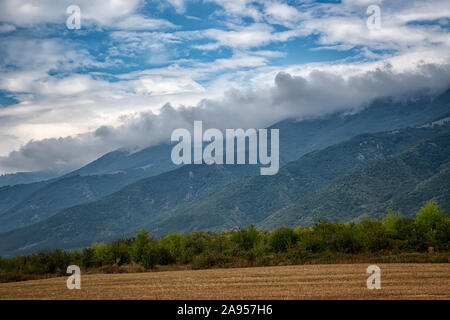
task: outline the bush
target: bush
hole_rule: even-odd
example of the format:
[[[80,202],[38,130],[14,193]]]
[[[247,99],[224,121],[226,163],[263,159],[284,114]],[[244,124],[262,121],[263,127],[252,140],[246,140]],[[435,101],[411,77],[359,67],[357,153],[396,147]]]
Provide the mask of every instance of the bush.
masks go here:
[[[123,265],[131,263],[131,259],[129,251],[129,247],[131,246],[132,240],[130,239],[119,239],[110,244],[110,248],[112,255],[114,263],[118,265]]]
[[[233,260],[233,259],[222,254],[212,253],[214,254],[209,254],[197,256],[194,260],[193,263],[193,268],[196,269],[205,269],[215,267],[224,267]]]
[[[237,251],[247,251],[253,249],[254,246],[258,243],[260,239],[260,235],[259,231],[255,229],[253,225],[250,225],[248,229],[242,228],[232,234],[231,239],[234,244],[235,244]]]
[[[32,273],[52,273],[65,274],[67,268],[70,264],[71,260],[70,253],[58,249],[51,251],[45,250],[40,252],[36,255],[29,256],[26,264],[25,271]]]
[[[0,257],[0,279],[7,281],[23,280],[42,277],[46,275],[65,275],[67,266],[71,264],[81,265],[84,269],[95,268],[100,272],[121,272],[125,270],[141,270],[153,268],[157,265],[177,264],[192,264],[193,268],[204,268],[234,266],[271,265],[319,261],[328,263],[337,261],[343,257],[353,257],[354,253],[364,257],[371,257],[382,254],[388,261],[406,255],[422,253],[422,260],[445,261],[448,254],[442,255],[438,250],[450,250],[450,217],[431,201],[423,206],[414,219],[406,219],[399,213],[390,212],[380,221],[366,219],[357,224],[321,221],[310,227],[293,229],[286,227],[279,228],[271,232],[257,230],[252,224],[247,228],[242,228],[237,231],[224,231],[219,234],[201,231],[184,234],[172,233],[158,240],[152,237],[144,230],[140,230],[134,239],[119,239],[110,243],[95,243],[89,248],[68,252],[57,249],[52,251],[44,250],[38,253],[25,256],[18,256],[6,259]]]
[[[285,227],[281,227],[272,232],[270,236],[269,243],[270,246],[274,252],[283,252],[288,250],[286,249],[292,248],[296,243],[298,239],[297,235],[295,233],[291,228]]]
[[[449,229],[448,218],[435,202],[428,202],[419,211],[416,216],[415,222],[419,244],[424,251],[429,247],[440,247],[448,245],[449,237]]]
[[[82,266],[86,269],[87,269],[94,267],[98,267],[97,262],[95,258],[95,250],[91,248],[84,248],[81,254],[81,260]]]
[[[114,254],[112,250],[112,246],[104,243],[94,243],[91,247],[94,251],[94,260],[96,265],[98,266],[102,266],[111,265],[115,263]]]
[[[204,232],[197,231],[195,232],[183,235],[184,249],[181,255],[181,263],[185,264],[192,262],[195,256],[199,255],[207,250],[209,242],[210,243],[208,234]]]
[[[391,242],[387,232],[382,222],[374,220],[368,219],[364,219],[356,228],[357,238],[360,243],[365,250],[371,252],[376,252],[387,249],[391,248]]]
[[[330,250],[335,252],[342,253],[355,253],[360,252],[362,246],[354,234],[354,224],[338,224],[336,229],[334,233],[330,236],[329,245]]]
[[[131,257],[133,261],[137,263],[141,263],[144,259],[144,257],[146,253],[147,248],[150,242],[148,232],[144,230],[139,230],[134,241],[131,246],[129,252]]]
[[[144,230],[140,230],[130,248],[130,255],[133,261],[141,265],[146,269],[152,268],[159,262],[160,254],[160,249],[158,246],[157,242],[149,237],[148,232]]]
[[[178,259],[181,263],[182,254],[184,250],[184,239],[180,234],[174,233],[166,236],[159,241],[160,253],[160,264],[166,265],[175,263]]]
[[[155,243],[150,242],[145,247],[141,261],[138,263],[146,269],[149,269],[154,267],[158,262],[160,258],[160,254],[159,249]]]

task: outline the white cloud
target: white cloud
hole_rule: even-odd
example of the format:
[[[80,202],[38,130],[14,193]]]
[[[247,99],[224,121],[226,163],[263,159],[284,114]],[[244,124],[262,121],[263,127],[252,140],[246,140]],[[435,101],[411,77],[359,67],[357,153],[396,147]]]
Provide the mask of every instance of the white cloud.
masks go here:
[[[386,50],[396,50],[400,52],[404,52],[419,48],[438,46],[450,47],[450,37],[448,37],[448,30],[442,28],[438,25],[410,24],[414,22],[418,22],[426,20],[430,21],[450,16],[448,1],[442,0],[418,1],[397,1],[393,2],[381,1],[362,1],[343,1],[342,5],[322,4],[310,8],[311,17],[302,21],[297,27],[306,33],[319,35],[319,45],[326,47],[338,45],[347,47],[366,46],[371,49]],[[368,4],[379,4],[381,11],[381,30],[368,30],[366,26],[367,15],[366,11]]]
[[[131,15],[119,21],[112,24],[112,27],[122,30],[153,30],[171,28],[176,28],[176,26],[170,22],[166,20],[162,19],[157,19],[147,18],[141,15]]]
[[[6,33],[16,30],[16,27],[14,25],[10,24],[1,24],[0,27],[0,33]]]
[[[117,31],[110,33],[111,44],[107,54],[113,57],[121,57],[119,56],[130,57],[146,55],[148,64],[158,64],[167,63],[176,58],[177,52],[174,48],[169,49],[168,47],[172,45],[181,43],[181,39],[173,33],[153,32]]]
[[[175,9],[177,13],[184,13],[185,11],[185,0],[167,0]]]
[[[49,0],[2,0],[0,3],[0,21],[12,23],[18,26],[29,26],[42,23],[63,23],[67,18],[66,11],[67,7],[75,3],[71,0],[61,0],[57,1]],[[93,21],[100,24],[110,24],[116,19],[133,13],[141,4],[141,0],[79,0],[75,2],[81,9],[82,19]]]
[[[89,26],[93,24],[108,28],[128,30],[150,30],[172,28],[176,27],[172,23],[166,20],[162,19],[149,18],[135,13],[144,4],[144,0],[78,0],[74,2],[73,0],[60,0],[56,1],[50,0],[2,0],[0,3],[0,21],[7,23],[6,27],[0,27],[0,32],[7,27],[8,32],[11,26],[32,27],[40,24],[55,23],[59,23],[64,24],[68,16],[66,12],[67,8],[71,5],[79,5],[81,12],[81,26]],[[178,9],[183,0],[171,0],[176,5]]]
[[[285,3],[277,2],[272,2],[268,1],[263,4],[265,4],[265,8],[264,12],[266,16],[266,18],[270,23],[275,24],[284,25],[290,27],[294,27],[296,22],[298,22],[301,18],[305,18],[305,14],[302,15],[296,8]]]
[[[262,19],[262,15],[259,9],[253,4],[258,1],[246,0],[205,0],[205,2],[214,2],[223,8],[224,10],[223,14],[229,17],[252,17],[255,21],[259,21]]]
[[[164,140],[172,126],[188,125],[196,116],[217,124],[231,122],[238,126],[264,126],[288,116],[305,117],[348,108],[356,108],[366,101],[383,94],[405,95],[428,86],[436,90],[448,84],[448,71],[450,44],[448,33],[449,10],[448,1],[440,0],[418,1],[344,0],[337,4],[307,1],[249,0],[204,0],[221,6],[204,25],[215,24],[207,29],[183,28],[163,19],[145,16],[140,10],[144,3],[140,0],[110,0],[109,5],[102,1],[77,0],[82,10],[82,22],[87,35],[91,29],[105,32],[109,37],[98,41],[107,48],[96,56],[84,42],[66,35],[44,37],[39,32],[48,23],[65,23],[67,6],[74,1],[0,0],[0,90],[8,90],[20,103],[0,110],[0,171],[26,170],[76,167],[112,149],[123,146],[142,146]],[[357,55],[340,61],[272,66],[272,59],[285,56],[284,43],[301,37],[312,50],[346,50],[356,48]],[[377,3],[381,8],[382,30],[371,31],[366,28],[366,7]],[[186,11],[187,1],[173,0],[162,5],[173,6],[178,14]],[[169,102],[175,107],[166,106],[160,113],[159,108]],[[93,68],[99,68],[104,71],[86,72]],[[318,39],[316,43],[312,43],[311,36]]]
[[[210,29],[205,30],[200,33],[191,33],[191,36],[206,39],[211,39],[216,41],[200,45],[194,45],[193,47],[203,50],[215,50],[223,46],[235,49],[247,49],[264,46],[274,42],[284,42],[294,38],[299,35],[300,32],[296,30],[292,30],[276,32],[272,26],[264,23],[257,23],[247,26],[243,26],[235,25],[231,26],[230,30]]]
[[[309,72],[304,70],[305,76],[295,76],[282,72],[276,73],[270,86],[259,89],[231,89],[220,98],[204,99],[197,104],[187,107],[181,105],[176,108],[166,104],[160,111],[132,112],[139,108],[135,105],[116,120],[116,126],[105,126],[99,125],[88,133],[58,139],[54,138],[30,141],[15,152],[0,158],[0,168],[4,171],[48,169],[66,170],[75,168],[107,152],[120,147],[137,148],[167,142],[173,129],[181,127],[190,127],[194,120],[203,120],[207,126],[220,128],[233,127],[263,127],[289,117],[301,119],[320,116],[327,113],[359,110],[378,97],[391,96],[405,98],[421,93],[432,94],[450,87],[450,64],[420,64],[407,67],[401,60],[384,61],[384,65],[363,64],[350,66],[345,64],[330,66],[329,71],[322,71],[312,66]],[[144,92],[148,90],[145,81],[137,80]],[[127,100],[131,104],[137,101]],[[82,106],[77,106],[78,113]]]

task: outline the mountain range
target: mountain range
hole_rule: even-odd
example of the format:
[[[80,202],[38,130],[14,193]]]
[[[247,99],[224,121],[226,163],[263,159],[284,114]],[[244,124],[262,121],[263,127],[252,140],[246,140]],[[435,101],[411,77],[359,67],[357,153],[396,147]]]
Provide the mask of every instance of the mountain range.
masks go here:
[[[219,231],[223,228],[237,228],[252,223],[265,228],[271,228],[282,225],[308,225],[320,218],[345,220],[360,219],[366,216],[378,217],[389,208],[400,209],[408,216],[421,202],[432,199],[437,200],[443,207],[448,208],[448,192],[446,158],[449,152],[442,140],[448,139],[449,125],[446,121],[450,108],[450,90],[435,98],[425,97],[404,102],[389,98],[379,99],[360,112],[328,115],[318,119],[290,119],[271,126],[280,130],[280,162],[283,166],[276,176],[258,176],[258,167],[246,165],[193,165],[177,167],[170,161],[171,144],[163,144],[136,151],[116,150],[81,168],[62,176],[43,181],[0,187],[0,243],[0,255],[11,255],[33,252],[45,248],[60,248],[69,249],[89,245],[94,241],[108,241],[118,237],[133,236],[138,229],[145,228],[158,236],[173,231],[190,231],[204,229]],[[416,170],[424,175],[413,174],[415,161],[424,165]],[[436,158],[426,158],[422,152],[435,152]],[[357,192],[357,186],[369,188],[364,192]],[[424,147],[429,145],[438,145],[434,151]],[[405,157],[411,157],[414,162],[405,162]],[[381,184],[371,182],[378,177]],[[436,167],[439,158],[443,165]],[[387,184],[393,178],[397,183]]]
[[[450,208],[450,132],[431,139],[427,139],[410,148],[398,154],[379,161],[368,167],[342,177],[311,194],[300,198],[288,206],[279,210],[264,220],[258,225],[270,228],[282,225],[310,225],[320,219],[331,221],[359,221],[365,217],[380,218],[386,214],[388,210],[399,211],[405,216],[412,218],[427,201],[435,201],[447,212]]]
[[[450,143],[450,123],[443,126],[431,128],[411,128],[376,134],[364,134],[325,149],[308,154],[282,168],[276,176],[256,176],[240,180],[225,186],[201,200],[186,204],[167,214],[162,214],[157,219],[153,219],[144,227],[152,233],[159,235],[167,234],[171,231],[192,231],[200,229],[219,231],[223,228],[243,227],[253,224],[266,228],[273,228],[285,225],[309,225],[320,219],[349,221],[355,218],[366,216],[379,217],[388,209],[401,210],[407,215],[415,214],[425,200],[437,200],[446,208],[450,208],[449,200],[445,190],[450,182],[441,183],[441,188],[425,196],[412,199],[408,194],[428,179],[435,179],[446,172],[446,161],[450,161],[450,153],[445,144],[446,140]],[[433,158],[426,157],[429,150]],[[409,156],[409,163],[403,160]],[[359,202],[351,197],[358,197]],[[432,150],[422,147],[429,146]]]
[[[18,185],[6,186],[0,189],[0,233],[29,225],[46,219],[66,208],[94,201],[111,194],[136,181],[175,169],[176,167],[170,160],[171,144],[162,144],[133,152],[125,150],[117,150],[107,154],[79,169],[57,178],[40,182],[29,187],[25,187]],[[302,121],[286,120],[271,126],[280,130],[280,165],[284,165],[311,151],[318,150],[350,138],[361,133],[372,133],[421,124],[442,117],[449,112],[450,90],[434,98],[424,97],[407,103],[387,98],[377,100],[359,113],[333,114],[317,119],[307,119]],[[243,170],[242,177],[257,173]]]
[[[410,158],[409,166],[404,166],[403,171],[412,172],[411,166],[417,163],[424,163],[423,167],[416,168],[417,172],[427,172],[423,176],[408,180],[396,179],[400,182],[405,181],[412,184],[403,190],[408,193],[420,185],[419,178],[436,179],[439,175],[438,164],[450,159],[450,153],[445,144],[450,142],[450,124],[446,122],[440,125],[410,128],[375,134],[363,134],[341,143],[307,154],[283,167],[276,176],[255,176],[239,179],[244,166],[208,166],[190,165],[136,182],[111,195],[99,200],[67,209],[39,223],[0,235],[0,252],[8,255],[34,251],[39,249],[57,247],[69,249],[88,245],[95,241],[106,241],[134,235],[143,226],[155,235],[163,235],[173,231],[189,231],[206,229],[216,231],[225,228],[234,228],[247,226],[251,223],[264,227],[275,227],[280,225],[309,224],[315,220],[305,213],[301,215],[303,220],[291,219],[299,211],[295,206],[304,203],[305,199],[312,203],[308,208],[323,207],[341,197],[345,199],[342,194],[333,195],[330,190],[343,192],[359,182],[363,185],[369,185],[373,176],[366,173],[375,170],[375,175],[389,181],[393,175],[402,172],[398,167],[392,173],[389,169],[395,159]],[[341,211],[347,210],[350,203],[343,199],[340,206],[332,207],[336,216],[342,215]],[[437,146],[430,158],[418,158],[427,150],[424,146]],[[359,210],[369,209],[378,214],[384,213],[389,201],[386,206],[377,211],[378,207],[366,207]],[[440,188],[438,193],[432,193],[434,198],[447,195]],[[374,189],[368,189],[367,194],[378,191],[379,184],[372,184]],[[334,218],[326,210],[318,218]],[[403,192],[394,193],[398,199],[407,194]],[[349,215],[342,217],[350,221],[354,212],[350,211]],[[347,182],[347,189],[340,185],[343,181]],[[429,166],[437,166],[432,172]],[[393,184],[391,190],[400,186]],[[421,201],[414,201],[417,206]],[[389,200],[384,193],[385,201]],[[448,185],[448,181],[440,186]]]

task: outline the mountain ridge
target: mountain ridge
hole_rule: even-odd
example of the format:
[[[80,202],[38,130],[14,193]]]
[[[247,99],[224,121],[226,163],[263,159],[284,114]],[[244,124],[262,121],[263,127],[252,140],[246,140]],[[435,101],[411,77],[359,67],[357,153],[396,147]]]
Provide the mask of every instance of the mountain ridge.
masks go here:
[[[97,200],[118,191],[125,186],[144,178],[157,175],[177,168],[170,160],[171,144],[162,144],[133,152],[118,150],[109,153],[79,169],[58,178],[48,181],[32,193],[24,197],[9,197],[13,190],[5,191],[0,190],[0,203],[4,203],[0,208],[0,232],[5,232],[41,221],[56,214],[61,210],[77,205]],[[396,129],[400,126],[421,124],[439,118],[442,114],[447,114],[450,107],[450,90],[433,99],[426,97],[405,104],[386,98],[374,101],[369,107],[358,113],[352,115],[334,114],[315,119],[301,121],[285,120],[269,127],[280,129],[280,165],[286,164],[312,151],[324,148],[330,145],[343,141],[363,132],[382,131]],[[91,176],[116,172],[116,176],[93,177]],[[249,172],[242,172],[243,176],[249,175]],[[74,194],[73,198],[69,194]]]
[[[445,191],[450,189],[450,180],[445,180],[449,173],[450,167],[450,132],[431,139],[427,139],[399,154],[383,159],[371,166],[345,176],[317,191],[297,201],[286,208],[282,209],[265,219],[259,226],[270,228],[281,225],[296,223],[304,225],[309,225],[320,219],[335,221],[340,220],[345,221],[354,220],[358,221],[366,217],[379,218],[389,210],[400,211],[407,216],[411,215],[427,201],[438,200],[440,205],[446,210],[450,210],[450,198]],[[443,184],[433,190],[435,192],[424,192],[424,187],[429,185],[431,181],[439,181]]]
[[[111,195],[91,203],[66,209],[56,215],[36,224],[0,235],[0,254],[20,254],[50,247],[71,248],[90,244],[94,241],[105,241],[124,236],[131,236],[140,228],[145,227],[155,234],[159,235],[173,231],[189,231],[192,227],[192,217],[188,215],[177,216],[176,223],[169,223],[170,227],[162,231],[154,228],[165,224],[179,208],[191,206],[187,202],[201,201],[215,193],[222,188],[234,188],[233,181],[241,181],[239,170],[245,170],[240,166],[231,167],[237,172],[230,172],[229,166],[206,166],[190,165],[136,182]],[[443,131],[449,132],[449,125],[431,128],[411,128],[384,133],[368,135],[362,135],[328,148],[308,154],[299,159],[300,163],[293,163],[280,170],[279,176],[283,181],[289,183],[291,178],[299,178],[288,170],[301,169],[306,175],[313,166],[319,166],[315,172],[322,174],[322,168],[329,170],[324,175],[324,184],[333,178],[351,170],[366,166],[407,147],[424,137],[436,135]],[[217,216],[210,212],[206,215],[200,216],[197,220],[205,224],[214,223],[209,229],[231,228],[261,221],[266,217],[255,218],[250,215],[243,214],[237,210],[231,210],[225,215]],[[311,176],[305,175],[300,181],[300,185],[309,179],[317,190],[321,185],[316,175]],[[275,200],[265,195],[261,199],[251,200],[250,205]],[[346,155],[338,166],[333,161],[337,154]],[[243,182],[253,179],[274,179],[277,175],[271,178],[259,176],[244,178]],[[212,208],[219,210],[220,206],[213,204]],[[189,180],[191,178],[200,180],[194,182]],[[385,141],[382,148],[379,141]],[[193,189],[185,188],[193,184]],[[219,220],[226,216],[225,222]],[[217,181],[218,177],[222,177],[222,181]],[[365,157],[357,157],[361,153]],[[199,230],[205,226],[197,226]],[[231,200],[228,204],[235,205]],[[337,147],[338,151],[331,152]],[[182,228],[175,228],[181,224]],[[353,152],[348,151],[354,148]]]

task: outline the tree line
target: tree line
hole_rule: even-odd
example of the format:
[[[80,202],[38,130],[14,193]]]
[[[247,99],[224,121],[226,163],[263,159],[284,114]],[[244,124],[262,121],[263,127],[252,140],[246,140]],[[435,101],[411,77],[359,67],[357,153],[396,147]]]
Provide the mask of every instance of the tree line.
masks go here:
[[[66,251],[58,249],[41,251],[35,254],[0,259],[0,273],[18,273],[22,275],[65,274],[68,266],[74,264],[86,270],[111,266],[138,265],[146,269],[151,269],[158,265],[188,265],[194,268],[200,268],[236,266],[244,262],[248,265],[264,265],[285,261],[292,263],[306,263],[311,259],[332,254],[350,255],[367,254],[393,254],[421,252],[448,252],[450,240],[450,217],[435,202],[429,202],[420,209],[415,218],[405,218],[400,213],[390,212],[380,221],[367,218],[358,223],[348,223],[320,221],[310,227],[281,227],[271,231],[256,229],[253,225],[235,230],[225,230],[220,233],[201,231],[181,234],[173,233],[158,239],[150,235],[144,230],[140,230],[134,238],[119,239],[109,243],[95,243],[88,248]],[[17,277],[17,281],[24,277]]]

